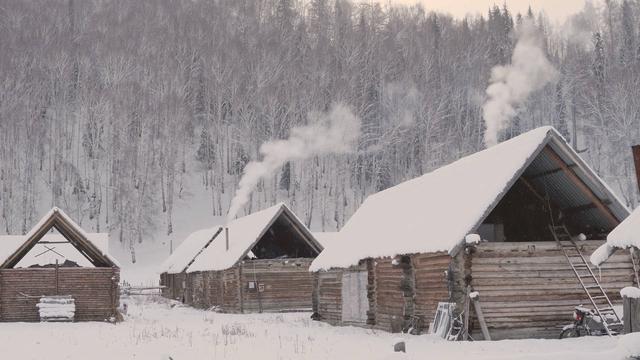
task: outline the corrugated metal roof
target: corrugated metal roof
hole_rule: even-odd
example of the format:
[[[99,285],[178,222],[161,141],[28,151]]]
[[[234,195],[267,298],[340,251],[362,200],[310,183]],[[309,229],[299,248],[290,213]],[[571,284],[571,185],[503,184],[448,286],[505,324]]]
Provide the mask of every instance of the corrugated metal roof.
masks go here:
[[[606,233],[612,230],[616,224],[612,222],[607,214],[603,214],[602,210],[593,205],[593,199],[583,190],[575,184],[575,180],[562,168],[548,151],[541,151],[525,171],[523,175],[541,195],[549,197],[553,203],[562,210],[569,211],[573,209],[579,209],[576,213],[571,214],[568,221],[577,227],[595,230]],[[571,169],[578,179],[584,183],[590,190],[611,212],[618,221],[622,221],[628,214],[628,210],[622,206],[610,196],[611,192],[602,186],[602,182],[592,176],[591,169],[585,168],[584,164],[579,161],[575,161],[565,149],[550,141],[547,146]]]

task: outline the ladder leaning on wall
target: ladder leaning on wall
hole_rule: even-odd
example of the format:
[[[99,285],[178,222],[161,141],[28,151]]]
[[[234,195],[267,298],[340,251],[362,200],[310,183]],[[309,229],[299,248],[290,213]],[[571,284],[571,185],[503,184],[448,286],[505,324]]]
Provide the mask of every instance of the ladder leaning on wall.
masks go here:
[[[579,247],[571,236],[565,225],[548,225],[559,247],[562,251],[575,275],[588,297],[596,313],[602,321],[603,326],[609,336],[617,334],[622,328],[623,324],[616,313],[610,300],[581,251]]]

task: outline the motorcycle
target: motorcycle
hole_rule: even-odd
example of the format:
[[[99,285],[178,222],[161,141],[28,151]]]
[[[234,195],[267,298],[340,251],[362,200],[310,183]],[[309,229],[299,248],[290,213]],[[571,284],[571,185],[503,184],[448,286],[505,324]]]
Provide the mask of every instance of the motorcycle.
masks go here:
[[[606,329],[604,327],[600,318],[594,310],[581,306],[575,306],[573,316],[575,322],[564,327],[560,334],[560,339],[584,336],[600,336],[607,335]]]

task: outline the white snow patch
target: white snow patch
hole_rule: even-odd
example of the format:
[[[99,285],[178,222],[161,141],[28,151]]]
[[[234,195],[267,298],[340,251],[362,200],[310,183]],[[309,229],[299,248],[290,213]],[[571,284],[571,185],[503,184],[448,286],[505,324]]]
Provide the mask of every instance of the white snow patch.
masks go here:
[[[325,248],[333,246],[339,246],[340,240],[340,233],[338,232],[313,232],[312,234],[317,241]]]
[[[429,173],[370,196],[366,200],[340,231],[341,245],[327,247],[312,264],[311,271],[356,265],[360,259],[393,256],[400,254],[450,251],[463,241],[466,235],[475,231],[474,226],[518,172],[526,165],[529,158],[554,135],[561,137],[553,127],[546,126],[531,131],[487,149],[463,158]],[[501,166],[494,166],[499,161]]]
[[[640,206],[610,233],[607,238],[607,242],[610,246],[623,249],[633,247],[640,249]]]
[[[631,298],[640,299],[640,288],[634,287],[624,287],[620,292],[621,296]]]
[[[99,322],[59,323],[3,323],[0,329],[3,356],[15,360],[40,359],[63,360],[91,360],[227,359],[306,359],[310,360],[349,359],[383,360],[404,358],[413,359],[450,359],[487,360],[491,359],[532,360],[552,359],[581,360],[622,359],[638,353],[640,333],[616,337],[585,337],[561,340],[545,340],[537,339],[469,342],[450,342],[433,335],[406,336],[407,354],[394,353],[392,345],[399,335],[353,327],[335,327],[309,319],[310,313],[272,314],[223,314],[183,307],[173,307],[162,299],[123,298],[129,309],[124,322],[116,324]]]
[[[475,299],[479,298],[480,294],[478,291],[474,291],[469,294],[469,296],[471,299]]]
[[[466,244],[472,245],[473,244],[478,244],[481,242],[481,238],[480,235],[476,234],[468,234],[465,238],[465,239]]]
[[[599,267],[617,250],[608,244],[609,243],[605,243],[600,246],[591,254],[590,258],[590,262],[594,265]]]

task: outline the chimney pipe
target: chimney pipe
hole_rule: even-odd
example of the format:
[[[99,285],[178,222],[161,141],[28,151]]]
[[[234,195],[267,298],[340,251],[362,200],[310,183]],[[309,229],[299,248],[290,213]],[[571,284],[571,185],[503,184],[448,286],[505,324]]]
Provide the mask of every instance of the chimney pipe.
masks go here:
[[[638,145],[632,146],[633,158],[635,166],[637,183],[639,191],[640,191],[640,144]]]
[[[229,249],[229,231],[228,227],[225,227],[225,237],[226,247],[226,251],[230,250]]]

